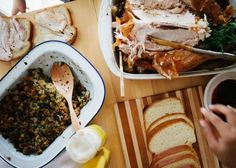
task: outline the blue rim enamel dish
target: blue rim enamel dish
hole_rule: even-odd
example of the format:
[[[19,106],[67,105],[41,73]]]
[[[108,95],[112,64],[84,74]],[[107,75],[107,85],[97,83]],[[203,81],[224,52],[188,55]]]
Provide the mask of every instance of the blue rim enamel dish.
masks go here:
[[[79,117],[82,127],[86,126],[93,118],[99,111],[103,104],[105,96],[105,87],[104,82],[102,78],[98,72],[90,62],[79,52],[71,46],[59,41],[48,41],[40,44],[35,47],[12,68],[2,79],[0,83],[0,100],[7,94],[7,90],[13,88],[23,77],[27,75],[27,70],[33,68],[42,68],[44,73],[49,76],[51,67],[54,62],[64,62],[68,64],[71,68],[75,77],[75,80],[79,80],[84,87],[90,92],[90,96],[91,100],[81,109],[81,112]],[[0,155],[5,161],[13,166],[18,167],[30,168],[35,167],[39,167],[43,166],[48,163],[58,155],[64,148],[69,138],[75,133],[71,125],[66,128],[64,132],[59,136],[44,150],[42,154],[38,155],[25,155],[17,151],[11,143],[0,135]]]

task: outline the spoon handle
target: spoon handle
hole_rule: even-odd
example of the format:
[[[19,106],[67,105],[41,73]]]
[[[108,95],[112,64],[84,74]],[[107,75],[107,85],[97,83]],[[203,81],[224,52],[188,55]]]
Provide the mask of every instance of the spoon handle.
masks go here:
[[[210,55],[216,58],[219,58],[232,61],[236,61],[236,56],[235,54],[219,52],[208,50],[197,48],[195,48],[191,46],[180,44],[181,43],[174,42],[167,40],[160,39],[155,37],[149,36],[149,39],[158,44],[162,45],[169,46],[176,49],[182,49],[190,51],[197,53],[206,54]]]
[[[80,123],[78,119],[72,104],[72,100],[67,100],[69,108],[71,120],[72,125],[75,131],[78,131],[80,128]]]

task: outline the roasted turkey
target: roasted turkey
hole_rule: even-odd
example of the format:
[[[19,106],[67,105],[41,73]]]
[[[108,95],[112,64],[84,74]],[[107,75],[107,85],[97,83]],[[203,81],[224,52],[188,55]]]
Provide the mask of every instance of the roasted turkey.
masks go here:
[[[195,53],[181,49],[182,50],[177,50],[167,45],[161,45],[155,42],[151,41],[149,37],[161,39],[189,46],[195,46],[210,36],[211,29],[210,31],[207,15],[217,23],[227,22],[226,16],[218,4],[213,0],[203,0],[202,4],[196,0],[127,0],[125,6],[125,11],[121,17],[117,17],[113,23],[114,32],[116,41],[113,45],[115,50],[117,46],[123,55],[123,61],[127,66],[126,70],[132,72],[136,69],[141,72],[146,69],[152,71],[154,70],[169,79],[177,78],[180,72],[188,71],[196,67],[205,61],[213,58],[211,56]],[[213,12],[204,5],[211,5],[211,7],[216,10]],[[204,13],[204,15],[198,14],[196,13],[199,12]]]

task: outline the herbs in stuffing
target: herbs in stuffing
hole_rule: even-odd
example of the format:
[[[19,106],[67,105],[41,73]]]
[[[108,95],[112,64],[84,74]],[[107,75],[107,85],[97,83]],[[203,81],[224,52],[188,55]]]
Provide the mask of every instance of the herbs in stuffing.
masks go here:
[[[0,102],[0,132],[3,137],[10,140],[18,151],[26,155],[33,154],[40,154],[60,135],[71,122],[70,121],[69,110],[65,99],[59,94],[49,78],[43,74],[42,69],[29,69],[29,75],[22,80],[14,89],[9,90],[7,94]],[[78,116],[81,109],[89,101],[90,97],[89,92],[78,81],[75,85],[73,95],[73,106]]]

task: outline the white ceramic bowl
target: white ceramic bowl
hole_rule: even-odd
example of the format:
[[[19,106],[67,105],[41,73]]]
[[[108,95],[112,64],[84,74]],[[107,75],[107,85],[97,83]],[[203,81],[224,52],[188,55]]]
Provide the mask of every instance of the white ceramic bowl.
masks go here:
[[[20,80],[23,77],[27,74],[27,70],[31,68],[42,68],[46,75],[50,76],[50,71],[51,67],[54,62],[64,62],[68,64],[71,68],[75,77],[75,79],[80,81],[82,85],[86,87],[87,90],[89,90],[91,99],[82,109],[79,117],[82,127],[88,124],[88,123],[97,113],[100,109],[103,103],[105,95],[105,88],[104,83],[101,77],[97,71],[93,66],[82,54],[72,47],[63,42],[57,41],[47,41],[36,46],[11,69],[8,74],[4,76],[0,83],[0,98],[1,100],[6,93],[7,95],[7,90],[15,86]],[[46,149],[45,149],[43,153],[39,155],[24,155],[16,150],[12,144],[7,140],[0,135],[0,156],[7,162],[13,166],[27,168],[40,167],[48,163],[60,153],[65,146],[70,137],[75,133],[71,125]]]
[[[231,71],[219,74],[215,76],[210,80],[205,89],[204,94],[204,105],[208,110],[208,107],[211,103],[212,105],[212,99],[214,91],[219,84],[226,80],[231,80],[229,79],[236,80],[236,70],[233,71]]]
[[[119,59],[116,59],[112,48],[112,44],[114,43],[113,37],[112,26],[112,16],[111,11],[113,3],[113,2],[117,2],[120,0],[102,0],[99,15],[98,29],[100,46],[101,49],[105,60],[107,65],[112,73],[116,75],[116,76],[120,76],[120,71],[119,67],[118,62]],[[225,72],[231,70],[236,67],[236,64],[230,66],[222,68],[217,68],[214,70],[206,70],[190,71],[182,73],[181,73],[179,77],[190,77],[197,76],[210,75]],[[165,78],[161,75],[157,73],[149,74],[136,74],[124,72],[123,77],[127,79],[134,79],[141,80],[148,79],[146,80],[153,79],[163,79]]]

